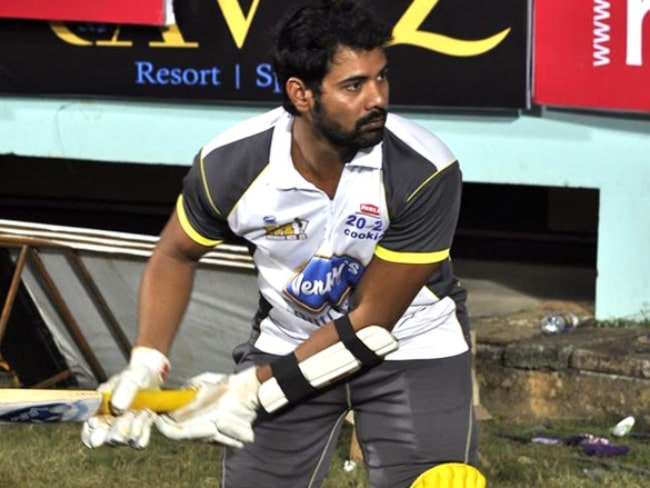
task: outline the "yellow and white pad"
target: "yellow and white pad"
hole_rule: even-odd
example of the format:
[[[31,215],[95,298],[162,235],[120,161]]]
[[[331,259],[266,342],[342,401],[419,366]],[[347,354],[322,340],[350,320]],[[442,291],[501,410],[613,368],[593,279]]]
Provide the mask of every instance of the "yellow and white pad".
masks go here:
[[[486,479],[478,469],[470,465],[461,463],[445,463],[430,469],[421,474],[414,482],[410,488],[485,488],[487,485]]]
[[[322,388],[338,379],[349,375],[361,369],[361,363],[340,341],[297,364],[302,374],[309,383],[315,388]],[[370,349],[377,355],[382,357],[398,349],[398,342],[387,329],[376,325],[370,325],[356,332],[357,337]],[[274,377],[262,383],[258,395],[261,404],[267,412],[271,413],[286,405],[288,400]]]

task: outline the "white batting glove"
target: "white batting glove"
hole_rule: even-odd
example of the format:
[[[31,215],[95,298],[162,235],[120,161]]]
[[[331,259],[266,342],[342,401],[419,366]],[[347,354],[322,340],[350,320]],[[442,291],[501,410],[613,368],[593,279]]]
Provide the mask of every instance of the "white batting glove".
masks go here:
[[[128,367],[120,373],[112,377],[105,383],[98,387],[98,391],[104,392],[112,391],[110,403],[111,411],[116,414],[121,414],[129,408],[139,390],[156,390],[160,388],[170,368],[169,360],[165,355],[156,349],[145,347],[135,347],[132,351]]]
[[[257,415],[259,405],[258,392],[260,385],[254,366],[239,373],[225,376],[208,373],[195,378],[191,383],[198,387],[198,394],[192,403],[167,415],[157,416],[154,420],[155,425],[162,434],[171,439],[180,440],[196,439],[241,448],[246,443],[255,441],[252,425]]]
[[[92,449],[103,445],[114,446],[125,445],[137,449],[144,449],[149,443],[152,425],[156,415],[149,408],[137,411],[128,411],[121,416],[103,415],[95,416],[84,422],[81,434],[81,440],[85,446]]]
[[[97,390],[103,393],[111,392],[110,408],[119,416],[107,415],[98,415],[87,420],[82,426],[81,437],[83,444],[90,448],[95,448],[104,445],[114,446],[121,445],[127,445],[137,449],[142,449],[148,445],[150,438],[151,427],[156,416],[152,411],[146,409],[137,412],[128,410],[136,395],[139,390],[159,390],[169,369],[169,362],[166,356],[156,349],[144,347],[135,347],[132,351],[130,361],[127,368],[100,385]]]

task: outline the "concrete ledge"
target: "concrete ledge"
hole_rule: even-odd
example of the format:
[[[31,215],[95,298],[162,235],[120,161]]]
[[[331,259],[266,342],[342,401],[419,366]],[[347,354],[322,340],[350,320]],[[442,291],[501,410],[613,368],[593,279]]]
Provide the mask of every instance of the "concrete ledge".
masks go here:
[[[641,426],[650,427],[650,413],[647,407],[650,402],[650,328],[639,326],[627,328],[604,328],[588,323],[571,332],[548,336],[541,333],[538,322],[544,311],[538,311],[507,317],[493,317],[475,322],[477,333],[476,372],[482,404],[491,415],[501,417],[537,417],[592,418],[614,422],[627,415],[634,415]]]
[[[479,363],[477,371],[482,404],[492,416],[504,418],[585,418],[605,420],[613,423],[628,415],[635,416],[640,426],[650,427],[650,414],[646,406],[650,403],[650,380],[630,377],[573,370],[558,371],[528,370],[509,368],[494,364]]]
[[[639,336],[639,332],[627,329],[607,329],[590,326],[584,326],[573,331],[561,334],[548,336],[544,335],[526,339],[516,343],[507,345],[504,349],[503,358],[503,366],[527,369],[540,369],[563,370],[571,368],[602,372],[631,375],[631,369],[625,367],[630,358],[625,353],[621,359],[618,370],[612,367],[605,371],[595,364],[593,358],[598,355],[598,350],[608,355],[606,351],[617,348],[621,348],[621,343],[628,344]],[[589,362],[595,365],[592,367],[586,367]]]
[[[591,349],[578,349],[571,355],[570,367],[579,370],[605,373],[646,379],[650,379],[650,342],[647,333],[635,335],[600,345]]]

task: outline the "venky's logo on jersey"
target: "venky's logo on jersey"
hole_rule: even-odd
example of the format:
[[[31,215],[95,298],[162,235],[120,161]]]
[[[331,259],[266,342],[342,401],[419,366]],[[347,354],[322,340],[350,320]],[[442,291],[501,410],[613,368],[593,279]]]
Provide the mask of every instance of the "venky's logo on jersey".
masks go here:
[[[306,229],[309,221],[297,218],[294,221],[280,225],[265,225],[264,227],[266,231],[266,238],[272,240],[302,240],[307,238]]]
[[[285,287],[284,292],[287,297],[302,307],[312,312],[319,312],[329,305],[336,309],[340,307],[347,297],[351,288],[357,284],[364,270],[360,262],[353,258],[345,256],[335,256],[330,258],[320,257],[313,257]]]

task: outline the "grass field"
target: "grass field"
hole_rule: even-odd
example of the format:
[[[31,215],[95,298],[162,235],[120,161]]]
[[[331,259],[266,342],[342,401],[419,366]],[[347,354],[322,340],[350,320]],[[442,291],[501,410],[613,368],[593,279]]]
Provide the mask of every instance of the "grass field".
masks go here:
[[[0,425],[0,488],[44,487],[85,488],[101,487],[148,488],[197,488],[218,486],[220,446],[195,442],[183,443],[170,441],[155,434],[149,447],[141,452],[125,448],[102,448],[89,451],[79,440],[80,424],[53,424],[49,425]],[[495,419],[481,422],[481,467],[487,478],[489,488],[585,488],[589,487],[638,488],[650,486],[650,440],[638,437],[618,439],[610,438],[612,444],[624,444],[630,447],[629,454],[613,457],[592,457],[585,455],[580,447],[539,445],[503,437],[504,432],[525,437],[543,434],[566,436],[586,433],[606,437],[609,426],[569,420],[513,425],[509,421]],[[346,427],[324,488],[367,488],[363,466],[349,473],[342,469],[349,451],[350,429]]]

